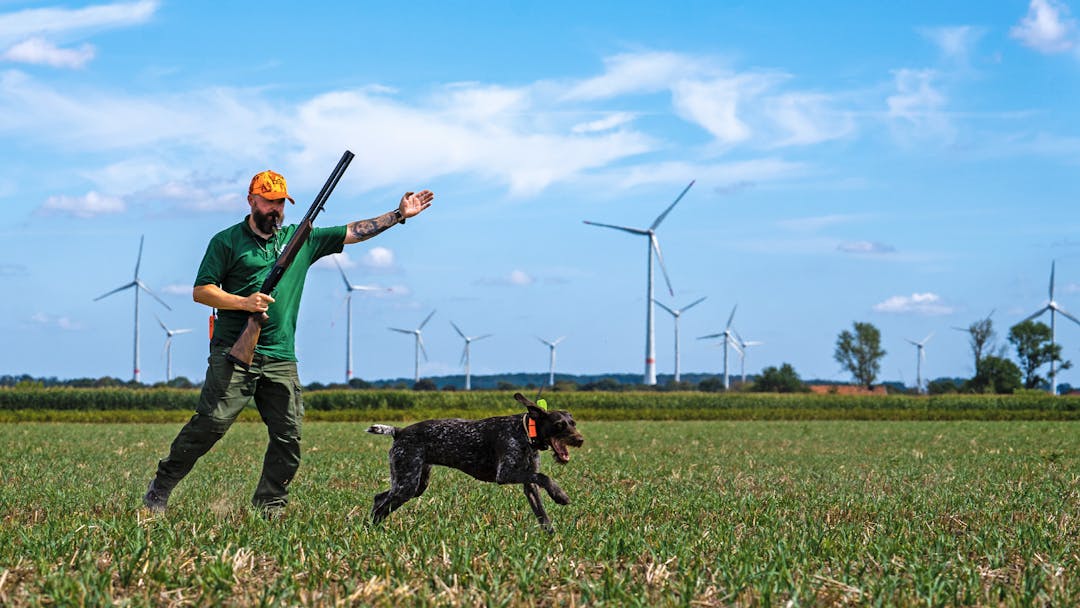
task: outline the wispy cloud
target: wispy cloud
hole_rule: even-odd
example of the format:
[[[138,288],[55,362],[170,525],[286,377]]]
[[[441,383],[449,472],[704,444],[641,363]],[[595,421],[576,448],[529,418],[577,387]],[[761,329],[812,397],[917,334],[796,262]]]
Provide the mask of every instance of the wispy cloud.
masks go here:
[[[635,117],[634,113],[624,112],[614,112],[600,119],[582,123],[573,126],[570,132],[577,133],[593,133],[611,130],[633,121]]]
[[[186,284],[169,284],[160,289],[161,293],[174,296],[182,296],[190,298],[193,292],[193,286]]]
[[[0,60],[21,63],[45,65],[61,68],[80,68],[94,58],[96,49],[91,45],[85,44],[76,49],[68,49],[60,48],[48,41],[36,37],[22,41],[9,48],[0,55]]]
[[[926,293],[915,293],[910,296],[893,296],[873,306],[875,312],[899,314],[916,314],[928,316],[938,316],[951,314],[955,312],[954,308],[945,304],[937,294],[928,292]]]
[[[57,43],[87,32],[141,24],[152,18],[159,4],[156,0],[145,0],[136,2],[101,4],[78,9],[52,8],[29,9],[0,15],[0,60],[4,61],[64,68],[80,68],[94,58],[96,51],[92,45],[84,44],[76,48],[63,48]]]
[[[101,194],[97,192],[92,191],[82,196],[66,196],[62,195],[50,196],[37,211],[42,214],[53,214],[68,215],[80,218],[88,218],[103,215],[120,213],[126,210],[127,206],[121,198]]]
[[[968,25],[958,26],[923,28],[919,32],[935,44],[939,49],[944,60],[952,64],[965,66],[969,63],[971,55],[979,41],[985,33],[985,29]]]
[[[1069,16],[1068,6],[1054,0],[1031,0],[1027,14],[1010,31],[1010,35],[1025,45],[1042,53],[1051,54],[1065,52],[1076,46],[1076,21]]]
[[[856,241],[852,242],[847,242],[839,244],[837,248],[840,252],[855,254],[876,255],[893,253],[897,250],[892,246],[878,242],[868,241]]]
[[[507,287],[522,287],[531,285],[536,282],[536,279],[526,272],[519,269],[515,269],[507,275],[499,277],[478,279],[474,284],[484,286]]]
[[[76,321],[67,316],[61,315],[54,315],[43,312],[38,312],[31,316],[30,321],[33,325],[49,328],[56,328],[67,331],[75,331],[83,329],[82,323]]]

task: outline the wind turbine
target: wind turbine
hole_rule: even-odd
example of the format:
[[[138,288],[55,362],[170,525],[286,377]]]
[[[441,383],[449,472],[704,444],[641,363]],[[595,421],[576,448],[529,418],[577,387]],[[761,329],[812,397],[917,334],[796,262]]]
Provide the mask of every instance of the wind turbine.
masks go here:
[[[556,356],[555,351],[556,346],[566,338],[565,337],[560,337],[552,341],[548,341],[538,337],[537,339],[549,347],[550,351],[549,374],[549,385],[554,387],[554,373]]]
[[[420,354],[423,353],[425,361],[428,359],[422,340],[422,329],[435,313],[434,309],[415,330],[409,330],[398,328],[388,328],[391,330],[401,333],[414,335],[415,339],[415,365],[414,384],[419,381],[419,366]]]
[[[698,339],[710,339],[719,337],[723,337],[724,353],[723,361],[724,379],[724,387],[725,391],[729,389],[728,356],[728,346],[730,345],[741,353],[741,348],[735,339],[731,327],[732,321],[738,304],[733,307],[725,328],[722,332],[699,337]]]
[[[924,393],[921,372],[921,364],[924,359],[925,361],[925,345],[935,333],[931,332],[923,340],[918,342],[905,338],[905,340],[917,348],[917,392],[921,394]]]
[[[464,339],[465,343],[462,355],[461,360],[465,367],[465,390],[471,390],[470,361],[470,345],[472,341],[477,341],[491,336],[494,334],[486,334],[479,336],[472,337],[466,336],[456,324],[450,321],[450,323],[459,335]]]
[[[761,341],[746,341],[739,335],[737,331],[732,330],[736,339],[737,349],[740,355],[741,378],[741,382],[744,386],[746,383],[746,379],[745,362],[746,352],[749,347],[761,345],[765,343]]]
[[[139,271],[144,241],[144,236],[141,236],[138,256],[133,281],[106,293],[94,299],[95,302],[110,295],[134,287],[135,300],[134,317],[134,344],[133,367],[133,382],[140,383],[139,352],[139,291],[143,290],[164,306],[171,311],[172,309],[142,282],[139,277]]]
[[[686,306],[681,309],[672,309],[657,300],[656,303],[673,316],[674,322],[674,354],[675,358],[674,373],[674,383],[680,383],[680,359],[679,320],[682,313],[703,301],[708,297],[699,298],[699,299]]]
[[[1055,338],[1056,334],[1055,319],[1056,313],[1060,313],[1067,318],[1080,325],[1080,321],[1057,304],[1054,299],[1054,289],[1055,261],[1052,264],[1049,287],[1049,301],[1045,306],[1022,321],[1022,322],[1034,319],[1047,311],[1050,311],[1051,343],[1051,349],[1055,346]],[[1055,360],[1051,359],[1050,364],[1049,380],[1052,394],[1057,395]]]
[[[350,382],[353,374],[352,335],[351,326],[352,310],[351,306],[352,296],[354,291],[379,291],[383,290],[390,291],[390,288],[382,288],[377,286],[359,285],[355,285],[350,282],[336,257],[333,257],[334,261],[338,268],[347,290],[346,303],[347,312],[346,351],[346,385]]]
[[[668,287],[669,294],[673,296],[673,290],[664,264],[660,247],[655,231],[661,223],[695,182],[691,181],[670,206],[662,213],[656,219],[648,229],[642,229],[599,223],[585,220],[584,224],[610,228],[634,234],[648,237],[647,262],[646,331],[645,364],[643,384],[648,385],[656,385],[655,349],[653,293],[653,257],[654,251]]]
[[[171,344],[173,336],[192,332],[192,329],[182,329],[170,330],[158,316],[154,315],[162,329],[166,332],[167,337],[164,346],[164,353],[166,356],[166,382],[171,381]]]

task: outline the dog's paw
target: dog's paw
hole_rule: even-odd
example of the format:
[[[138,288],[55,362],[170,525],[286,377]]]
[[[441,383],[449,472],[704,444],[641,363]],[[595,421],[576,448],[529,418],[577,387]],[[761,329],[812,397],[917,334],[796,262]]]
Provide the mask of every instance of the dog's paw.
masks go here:
[[[568,495],[560,488],[555,488],[550,494],[551,498],[559,505],[566,505],[570,503],[570,499]]]

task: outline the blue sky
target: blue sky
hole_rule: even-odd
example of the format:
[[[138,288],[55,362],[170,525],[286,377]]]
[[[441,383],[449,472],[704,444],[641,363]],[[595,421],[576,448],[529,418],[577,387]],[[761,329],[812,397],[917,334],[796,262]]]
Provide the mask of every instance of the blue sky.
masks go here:
[[[405,190],[433,189],[436,204],[421,216],[339,256],[352,282],[393,287],[392,292],[353,298],[355,375],[366,379],[410,377],[413,343],[386,327],[416,327],[428,313],[426,376],[459,373],[462,345],[449,320],[471,335],[495,334],[472,347],[473,374],[547,370],[548,351],[536,338],[567,337],[558,349],[558,370],[571,373],[642,372],[644,355],[645,267],[643,239],[582,224],[582,220],[646,228],[693,179],[695,184],[657,230],[675,297],[657,274],[657,298],[674,308],[708,297],[681,318],[682,372],[720,372],[722,349],[696,336],[717,333],[737,303],[734,325],[743,338],[765,343],[748,350],[748,371],[789,361],[804,378],[845,379],[832,356],[837,334],[855,321],[873,322],[883,333],[882,379],[915,383],[915,341],[931,334],[923,376],[971,376],[973,369],[965,335],[952,329],[993,313],[1002,345],[1007,328],[1046,303],[1051,262],[1057,260],[1056,301],[1080,314],[1080,244],[1075,209],[1080,158],[1080,33],[1075,2],[752,3],[748,2],[341,3],[337,4],[180,2],[30,3],[0,0],[0,232],[10,253],[1,260],[1,373],[65,377],[132,376],[132,292],[92,299],[131,280],[140,237],[146,235],[140,278],[174,309],[142,297],[142,381],[164,380],[163,333],[154,318],[195,332],[174,338],[173,374],[201,380],[205,367],[207,309],[190,301],[191,284],[210,235],[244,217],[247,181],[268,167],[285,174],[297,203],[286,220],[299,218],[346,147],[357,155],[318,223],[332,226],[385,213]],[[305,382],[344,379],[345,289],[329,260],[309,273],[297,342]],[[656,308],[657,371],[673,371],[672,318]],[[1059,318],[1058,337],[1069,360],[1080,360],[1080,327]],[[1076,369],[1058,379],[1080,385]]]

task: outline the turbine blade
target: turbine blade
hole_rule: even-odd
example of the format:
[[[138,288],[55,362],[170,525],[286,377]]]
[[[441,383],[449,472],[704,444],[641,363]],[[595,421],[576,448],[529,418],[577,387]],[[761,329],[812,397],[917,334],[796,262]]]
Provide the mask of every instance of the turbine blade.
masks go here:
[[[335,264],[339,270],[339,272],[346,286],[347,290],[352,290],[352,286],[336,256],[331,256]]]
[[[182,334],[189,333],[193,331],[192,329],[178,329],[171,331],[172,335],[177,335]]]
[[[399,328],[388,327],[389,330],[405,334],[414,334],[416,333],[412,330],[408,330]]]
[[[692,303],[684,307],[681,312],[684,312],[708,298],[705,296],[700,298]]]
[[[145,236],[141,234],[140,240],[140,244],[137,258],[137,262],[135,267],[134,278],[137,282],[139,275],[139,271],[141,263],[141,258],[143,250],[144,240]]]
[[[738,343],[733,340],[729,335],[727,338],[727,342],[738,352],[740,356],[745,355],[742,349]]]
[[[450,321],[450,323],[458,334],[464,339],[469,340],[466,336],[458,326],[452,321]]]
[[[1055,266],[1056,262],[1052,260],[1052,266],[1050,278],[1049,289],[1049,298],[1052,302],[1054,298],[1054,288]]]
[[[920,344],[910,339],[905,338],[905,342],[906,341],[911,344],[918,347]]]
[[[553,346],[551,342],[548,341],[541,338],[537,337],[538,340],[544,344],[550,347]]]
[[[726,334],[724,333],[714,333],[716,334],[711,334],[703,336],[698,337],[697,339],[712,339],[714,338],[726,336]]]
[[[654,297],[653,301],[662,308],[671,314],[671,315],[676,317],[679,316],[679,312],[677,312],[668,307],[658,300],[657,301]]]
[[[745,342],[734,328],[731,331],[737,341],[740,345],[744,343]]]
[[[171,307],[159,297],[151,290],[144,284],[140,281],[136,281],[137,286],[142,289],[156,300],[161,304],[167,309],[171,311]]]
[[[659,216],[657,218],[651,226],[649,230],[655,230],[687,192],[694,184],[696,180],[692,180],[669,207]]]
[[[494,335],[489,333],[490,334],[486,334],[473,338],[472,341],[476,341],[490,337]]]
[[[1069,319],[1078,324],[1080,324],[1080,319],[1078,319],[1074,316],[1059,306],[1055,306],[1055,309],[1064,316]]]
[[[652,245],[652,247],[655,252],[666,283],[669,290],[669,294],[672,296],[674,295],[672,286],[664,263],[662,254],[658,240],[655,234],[650,234],[650,238]]]
[[[429,361],[421,334],[417,333],[416,337],[420,350],[423,355],[425,361]]]
[[[726,327],[730,329],[737,307],[737,303],[733,308],[730,315],[729,316]]]
[[[1024,322],[1032,320],[1040,316],[1048,310],[1052,310],[1051,306],[1047,305],[1040,309],[1020,322]]]
[[[552,346],[558,345],[561,342],[565,339],[565,336],[563,336],[558,338],[552,342]]]
[[[922,341],[921,344],[925,345],[934,335],[935,332],[931,331]]]
[[[422,329],[435,313],[437,311],[433,310],[432,311],[424,320],[417,329]]]
[[[461,356],[459,361],[459,365],[464,365],[465,361],[466,362],[468,350],[466,346],[465,348],[463,348]]]
[[[168,328],[159,317],[155,314],[155,318],[158,322],[162,329],[166,331],[167,334],[171,335],[171,333],[169,329]]]
[[[610,228],[634,234],[643,235],[648,235],[650,231],[634,228],[626,227],[595,222],[585,220],[584,223],[590,225]]]
[[[129,283],[115,289],[93,299],[93,301],[97,301],[102,299],[108,296],[118,292],[137,285],[135,281]]]

